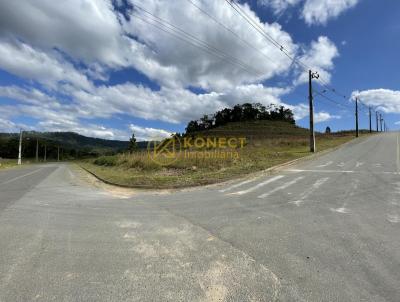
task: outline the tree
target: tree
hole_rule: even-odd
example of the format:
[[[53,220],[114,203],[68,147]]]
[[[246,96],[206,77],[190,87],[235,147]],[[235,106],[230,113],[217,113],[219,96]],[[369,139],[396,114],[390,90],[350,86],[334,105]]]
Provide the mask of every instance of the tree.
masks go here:
[[[330,134],[331,132],[331,128],[328,126],[327,125],[325,132],[326,134]]]
[[[132,152],[137,150],[138,148],[138,147],[134,133],[133,132],[132,136],[129,141],[129,151]]]

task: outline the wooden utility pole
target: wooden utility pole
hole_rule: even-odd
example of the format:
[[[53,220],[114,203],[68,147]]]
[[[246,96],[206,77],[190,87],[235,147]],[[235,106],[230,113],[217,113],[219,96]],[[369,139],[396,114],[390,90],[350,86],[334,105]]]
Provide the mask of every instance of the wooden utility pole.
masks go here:
[[[379,132],[379,126],[378,117],[378,113],[376,110],[376,131]]]
[[[369,107],[369,132],[372,133],[372,118],[371,107]]]
[[[58,152],[57,157],[57,161],[61,160],[60,159],[60,148],[58,145],[57,150]]]
[[[383,121],[382,114],[380,114],[380,131],[383,132]]]
[[[36,162],[40,161],[39,160],[39,144],[38,139],[37,137],[36,152]]]
[[[315,138],[314,125],[314,116],[313,103],[312,84],[312,80],[313,78],[317,78],[320,76],[316,73],[312,73],[312,72],[313,71],[309,70],[309,108],[310,128],[310,152],[316,152]]]
[[[356,125],[356,137],[359,137],[359,127],[358,118],[359,120],[358,115],[358,98],[356,98],[355,103],[355,109]]]
[[[44,162],[48,161],[47,160],[47,146],[45,143],[44,148]]]
[[[23,133],[22,135],[23,132],[21,128],[20,132],[19,147],[18,161],[18,165],[21,165],[22,163],[22,137]]]

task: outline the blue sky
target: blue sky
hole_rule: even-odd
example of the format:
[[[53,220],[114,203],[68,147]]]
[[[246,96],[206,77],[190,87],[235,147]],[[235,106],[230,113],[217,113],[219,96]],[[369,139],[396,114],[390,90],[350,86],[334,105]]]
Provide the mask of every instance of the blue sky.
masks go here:
[[[0,2],[0,132],[12,132],[20,129],[46,131],[74,131],[85,135],[113,139],[127,139],[133,131],[140,140],[169,136],[173,132],[183,132],[188,121],[238,103],[255,102],[281,104],[292,108],[299,126],[308,126],[307,72],[294,63],[275,46],[252,27],[223,0],[138,1],[134,0],[71,0],[62,5],[47,0],[29,1]],[[317,71],[328,86],[336,89],[337,95],[315,81],[314,88],[331,100],[315,95],[316,128],[323,131],[328,125],[335,130],[354,128],[354,97],[358,96],[366,106],[371,106],[382,113],[390,129],[400,129],[400,62],[397,57],[400,51],[400,2],[393,0],[381,1],[365,0],[252,0],[238,3],[239,10],[251,18],[253,24],[277,42],[291,57]],[[369,125],[365,107],[361,106],[360,125],[365,128]]]

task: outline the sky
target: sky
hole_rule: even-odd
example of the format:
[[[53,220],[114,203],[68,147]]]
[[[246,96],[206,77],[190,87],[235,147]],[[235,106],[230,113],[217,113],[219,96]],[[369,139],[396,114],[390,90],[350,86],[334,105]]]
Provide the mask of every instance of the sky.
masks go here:
[[[297,125],[308,127],[308,68],[318,73],[320,77],[313,80],[316,130],[323,132],[328,125],[334,131],[355,128],[354,101],[356,97],[360,100],[360,127],[368,128],[368,107],[380,112],[390,130],[400,130],[400,2],[395,0],[254,0],[235,2],[232,7],[227,0],[68,0],[61,3],[51,0],[24,0],[14,1],[0,0],[0,132],[16,132],[20,129],[42,131],[73,131],[88,136],[110,139],[126,140],[134,133],[138,141],[166,137],[175,132],[183,132],[188,121],[196,119],[226,107],[245,102],[282,105],[293,110]]]

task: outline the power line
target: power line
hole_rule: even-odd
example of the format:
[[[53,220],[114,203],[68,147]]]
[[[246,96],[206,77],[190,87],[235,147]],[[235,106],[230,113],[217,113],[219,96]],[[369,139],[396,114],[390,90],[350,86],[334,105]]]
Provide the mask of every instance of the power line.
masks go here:
[[[242,9],[236,2],[235,0],[225,0],[225,2],[229,4],[229,6],[233,9],[248,23],[258,32],[263,36],[276,47],[285,55],[295,63],[296,63],[301,67],[306,70],[314,69],[309,66],[305,64],[298,59],[293,55],[289,54],[286,49],[282,44],[277,41],[270,35],[249,16]],[[321,78],[319,76],[318,80],[321,81],[322,85],[330,91],[334,92],[336,94],[341,97],[346,98],[346,96],[340,93]]]
[[[212,20],[217,24],[236,37],[240,41],[247,46],[256,51],[262,55],[272,63],[277,66],[276,60],[275,62],[274,60],[259,49],[254,46],[249,42],[240,37],[239,35],[216,18],[205,10],[198,6],[194,1],[190,0],[185,0],[188,2],[209,18]]]
[[[142,16],[137,13],[134,13],[136,17],[142,21],[176,37],[177,38],[193,45],[194,46],[206,51],[211,54],[216,55],[220,58],[233,64],[243,69],[249,73],[254,74],[260,77],[264,76],[264,73],[256,69],[239,59],[223,51],[204,41],[199,39],[186,31],[167,21],[155,15],[143,8],[135,4],[134,3],[134,7],[135,7],[146,13],[149,17]],[[162,26],[162,28],[159,26],[153,23],[152,22],[156,22]],[[150,22],[148,20],[153,21]]]

